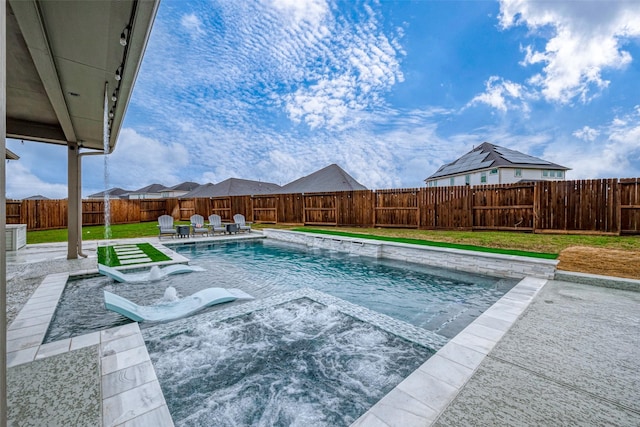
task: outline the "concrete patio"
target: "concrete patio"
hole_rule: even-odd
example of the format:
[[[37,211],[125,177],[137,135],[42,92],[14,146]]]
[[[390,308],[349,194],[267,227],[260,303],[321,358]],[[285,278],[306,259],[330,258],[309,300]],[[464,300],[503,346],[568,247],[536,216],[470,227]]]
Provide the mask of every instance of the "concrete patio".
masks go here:
[[[432,359],[436,362],[447,359],[450,368],[434,373],[425,371],[420,374],[425,381],[403,388],[409,391],[402,401],[370,411],[357,423],[364,426],[571,425],[640,425],[640,333],[640,292],[573,283],[567,280],[572,275],[564,275],[562,280],[544,280],[526,297],[531,301],[501,308],[506,317],[497,312],[465,330],[466,338],[455,338]],[[44,348],[42,355],[31,362],[8,367],[9,425],[39,425],[45,418],[48,425],[172,425],[155,376],[144,356],[146,349],[140,341],[139,331],[125,331],[97,335],[93,341],[70,343],[68,352],[57,353],[55,348]],[[54,273],[64,274],[96,270],[95,242],[86,242],[85,248],[90,258],[66,261],[66,244],[32,245],[7,257],[7,275],[10,309],[17,312],[47,275]],[[134,400],[125,390],[144,385],[144,399]],[[113,381],[124,384],[122,399],[114,399]],[[441,393],[424,385],[435,379],[441,386]],[[130,374],[141,366],[145,367],[139,377]],[[220,239],[199,237],[192,240],[200,242]],[[112,411],[100,402],[110,398]],[[158,243],[158,238],[134,240]],[[118,358],[114,348],[126,355]]]

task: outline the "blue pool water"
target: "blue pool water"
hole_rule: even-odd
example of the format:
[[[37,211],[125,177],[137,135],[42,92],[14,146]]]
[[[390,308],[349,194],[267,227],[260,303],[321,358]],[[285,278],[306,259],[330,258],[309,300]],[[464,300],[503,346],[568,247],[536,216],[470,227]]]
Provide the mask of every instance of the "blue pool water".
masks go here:
[[[393,261],[358,257],[267,240],[177,246],[174,250],[190,259],[190,264],[203,267],[205,271],[166,277],[162,281],[137,284],[119,284],[103,276],[68,282],[46,340],[53,341],[115,326],[129,322],[126,318],[104,309],[103,289],[145,305],[163,303],[166,288],[174,287],[180,298],[208,287],[239,288],[255,297],[255,301],[227,303],[212,307],[194,317],[163,324],[141,324],[143,336],[170,411],[176,426],[348,426],[433,354],[432,342],[443,342],[455,335],[518,282]]]
[[[192,264],[199,265],[212,271],[216,286],[240,288],[255,296],[260,297],[304,287],[310,287],[348,301],[451,338],[483,312],[516,284],[518,280],[497,278],[397,261],[361,257],[314,248],[267,240],[255,242],[179,246],[174,250],[192,260]]]
[[[209,321],[207,314],[199,316],[198,322],[179,322],[147,328],[143,332],[149,353],[176,426],[215,426],[220,427],[251,426],[348,426],[433,354],[429,348],[413,343],[309,299],[302,298],[219,322]]]
[[[496,278],[394,261],[359,257],[268,240],[177,246],[174,250],[190,259],[190,264],[203,267],[206,271],[170,276],[160,281],[141,284],[120,284],[102,276],[69,282],[61,300],[47,335],[46,343],[127,323],[128,319],[104,309],[103,290],[115,293],[143,305],[162,303],[166,288],[172,286],[182,298],[208,287],[239,288],[255,297],[260,298],[305,287],[309,287],[451,338],[494,303],[515,284],[516,280]],[[224,309],[227,303],[208,310]]]

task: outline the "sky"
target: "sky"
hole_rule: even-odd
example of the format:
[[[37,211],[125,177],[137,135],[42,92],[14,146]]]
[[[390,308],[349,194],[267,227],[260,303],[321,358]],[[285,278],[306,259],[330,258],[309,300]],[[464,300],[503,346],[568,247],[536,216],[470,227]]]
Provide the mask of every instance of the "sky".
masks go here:
[[[371,189],[418,187],[442,165],[456,159],[485,141],[525,153],[571,168],[566,179],[640,177],[640,3],[636,1],[530,1],[524,0],[468,1],[199,0],[162,0],[114,152],[107,157],[108,177],[105,183],[103,156],[86,156],[83,160],[83,196],[114,187],[134,190],[156,182],[170,187],[185,181],[217,183],[231,177],[285,184],[336,162],[359,182]],[[38,194],[51,198],[67,198],[66,147],[8,139],[6,147],[20,156],[20,160],[7,162],[7,198],[18,199]]]

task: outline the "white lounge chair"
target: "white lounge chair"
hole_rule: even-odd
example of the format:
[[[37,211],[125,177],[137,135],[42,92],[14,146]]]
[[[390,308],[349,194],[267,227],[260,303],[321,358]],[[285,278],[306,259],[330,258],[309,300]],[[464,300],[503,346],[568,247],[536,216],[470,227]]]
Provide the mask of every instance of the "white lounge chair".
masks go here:
[[[204,224],[204,216],[197,214],[195,214],[190,217],[192,235],[196,235],[200,234],[201,235],[208,234],[209,230]]]
[[[238,289],[212,288],[207,288],[177,301],[150,306],[142,306],[118,295],[104,291],[105,307],[109,310],[114,311],[135,321],[140,322],[148,321],[153,322],[159,322],[172,320],[188,316],[206,307],[217,304],[233,301],[239,299],[253,299],[252,296]]]
[[[99,264],[98,265],[98,271],[102,274],[122,283],[138,283],[159,280],[169,275],[193,272],[201,271],[205,271],[202,267],[185,265],[186,264],[176,264],[163,267],[153,266],[149,271],[140,273],[125,273],[114,268]]]
[[[178,233],[174,227],[174,220],[172,216],[168,215],[161,215],[158,219],[159,235],[159,239],[164,235],[169,235],[174,236]]]
[[[234,223],[238,225],[239,232],[240,231],[246,231],[251,232],[251,226],[245,220],[245,219],[244,215],[240,214],[236,214],[234,216],[233,215]]]
[[[209,222],[208,226],[212,235],[215,235],[215,232],[220,232],[224,233],[226,231],[226,227],[222,225],[222,221],[220,215],[214,214],[213,214],[208,217]]]

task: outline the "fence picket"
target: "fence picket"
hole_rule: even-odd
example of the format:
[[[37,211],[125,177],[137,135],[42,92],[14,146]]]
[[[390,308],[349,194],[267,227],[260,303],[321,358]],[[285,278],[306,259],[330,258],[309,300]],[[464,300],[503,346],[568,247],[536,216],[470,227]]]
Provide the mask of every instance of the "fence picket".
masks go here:
[[[340,192],[279,194],[185,199],[178,198],[129,200],[117,199],[110,200],[112,224],[156,221],[160,215],[168,214],[179,220],[186,220],[195,213],[206,216],[216,212],[225,221],[232,221],[233,214],[242,213],[248,221],[277,224],[312,224],[319,225],[395,227],[430,229],[455,229],[616,234],[640,234],[640,178],[562,181],[546,181],[505,185],[496,185],[369,190]],[[6,200],[6,219],[8,224],[27,224],[28,231],[67,227],[67,200]],[[104,221],[104,201],[99,199],[82,200],[82,225],[102,225]]]

